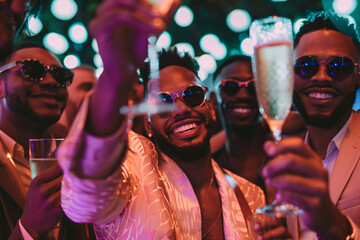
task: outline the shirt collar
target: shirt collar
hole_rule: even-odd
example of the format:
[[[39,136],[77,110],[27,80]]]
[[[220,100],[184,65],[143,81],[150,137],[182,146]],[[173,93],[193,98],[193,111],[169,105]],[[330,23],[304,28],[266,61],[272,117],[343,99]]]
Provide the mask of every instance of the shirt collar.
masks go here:
[[[335,135],[329,144],[328,149],[327,147],[327,152],[331,151],[330,147],[333,146],[332,148],[337,147],[335,148],[340,149],[341,145],[343,141],[349,125],[351,119],[353,115],[353,113],[351,113],[351,114],[347,121],[343,126],[339,132]],[[307,131],[305,138],[305,143],[309,144],[310,139],[309,138],[309,132]]]
[[[17,144],[15,140],[14,140],[9,136],[1,130],[0,131],[0,137],[4,144],[7,149],[8,153],[10,153],[11,156],[13,156],[15,145]]]

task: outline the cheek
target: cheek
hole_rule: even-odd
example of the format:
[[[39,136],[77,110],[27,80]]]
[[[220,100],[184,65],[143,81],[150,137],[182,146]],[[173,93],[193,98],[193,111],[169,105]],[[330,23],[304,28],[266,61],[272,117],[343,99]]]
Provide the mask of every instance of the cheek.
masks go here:
[[[165,129],[166,120],[158,117],[151,116],[150,119],[150,124],[153,131],[158,133],[159,134],[164,135],[166,134],[164,129]]]
[[[302,88],[306,80],[299,79],[298,77],[295,77],[294,86],[294,91],[297,92]]]

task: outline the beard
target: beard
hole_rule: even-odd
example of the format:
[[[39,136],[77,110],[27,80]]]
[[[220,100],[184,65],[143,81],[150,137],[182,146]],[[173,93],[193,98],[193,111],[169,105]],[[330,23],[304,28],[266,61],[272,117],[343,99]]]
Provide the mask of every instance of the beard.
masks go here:
[[[156,145],[159,149],[161,151],[173,159],[179,159],[185,162],[190,162],[195,161],[205,156],[210,154],[210,132],[209,128],[207,132],[208,132],[202,141],[186,146],[178,146],[172,143],[171,142],[171,138],[165,136],[153,129],[154,134],[153,139]]]
[[[235,119],[229,114],[225,103],[220,106],[220,110],[221,120],[224,127],[228,133],[233,133],[238,136],[243,136],[245,137],[252,136],[259,123],[261,118],[258,110],[256,114],[252,119],[247,119],[245,123],[239,119]]]
[[[342,103],[337,106],[329,117],[329,115],[323,115],[321,114],[313,116],[309,116],[298,94],[299,93],[294,92],[294,94],[293,101],[296,109],[300,114],[304,120],[306,124],[307,125],[312,126],[323,129],[331,128],[338,124],[341,120],[347,113],[352,111],[352,107],[355,101],[357,88],[356,90],[352,92],[345,97]]]
[[[8,44],[2,45],[0,47],[0,64],[4,63],[10,56],[12,52],[12,48],[13,46],[11,42],[6,43]]]
[[[45,127],[49,127],[51,125],[55,123],[59,120],[60,116],[54,117],[48,117],[50,116],[42,117],[40,116],[34,112],[28,102],[22,100],[20,96],[18,94],[10,93],[7,88],[7,84],[5,82],[5,95],[6,103],[9,109],[17,114],[18,114],[22,116],[33,120]]]

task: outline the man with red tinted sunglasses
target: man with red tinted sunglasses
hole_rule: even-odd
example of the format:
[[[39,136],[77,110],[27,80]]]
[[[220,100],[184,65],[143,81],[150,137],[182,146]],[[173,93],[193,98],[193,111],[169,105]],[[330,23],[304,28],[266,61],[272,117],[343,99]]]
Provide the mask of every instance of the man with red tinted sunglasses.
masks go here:
[[[219,66],[215,72],[213,77],[219,112],[226,134],[226,145],[212,155],[219,164],[265,189],[260,170],[265,163],[266,156],[262,149],[263,142],[271,137],[267,124],[261,118],[259,113],[254,84],[254,77],[252,72],[251,59],[249,56],[239,55],[235,55],[230,57],[221,64]],[[304,125],[299,114],[292,113],[290,118],[287,119],[284,129],[284,133],[290,135],[298,134],[304,130]],[[269,202],[273,198],[269,192]]]
[[[308,130],[305,141],[295,138],[285,138],[277,144],[270,142],[265,143],[264,150],[272,158],[264,168],[263,173],[269,185],[278,189],[282,195],[284,201],[292,203],[303,209],[305,213],[299,217],[297,222],[292,219],[287,225],[299,230],[292,235],[297,239],[360,239],[360,200],[359,196],[360,168],[360,144],[359,140],[360,132],[360,114],[351,110],[360,81],[359,71],[360,49],[359,37],[353,24],[349,25],[348,19],[332,13],[319,12],[315,13],[306,20],[295,38],[295,60],[294,67],[295,77],[294,100],[295,105],[304,119]]]
[[[220,117],[226,133],[226,143],[224,147],[214,154],[214,158],[220,165],[257,184],[263,186],[259,173],[259,168],[265,163],[265,155],[263,151],[259,151],[268,133],[268,128],[264,121],[260,121],[257,101],[255,92],[254,79],[251,66],[251,57],[242,55],[234,55],[225,60],[217,69],[214,74],[214,83]]]
[[[147,54],[147,35],[161,32],[165,26],[154,20],[154,13],[146,10],[146,6],[134,1],[107,1],[98,9],[100,14],[94,21],[92,31],[97,38],[104,63],[104,71],[99,79],[97,87],[90,100],[86,100],[65,143],[58,152],[59,161],[64,171],[62,191],[62,206],[67,215],[76,222],[93,222],[97,236],[103,239],[249,239],[253,231],[250,219],[251,211],[255,211],[256,207],[264,203],[264,195],[259,187],[228,171],[224,172],[211,157],[209,142],[213,112],[210,104],[206,97],[206,88],[202,86],[197,74],[198,69],[195,60],[186,53],[178,53],[176,49],[165,50],[159,54],[159,78],[149,78],[149,63],[141,69],[141,75],[146,87],[146,98],[158,108],[165,108],[171,111],[154,113],[149,107],[146,119],[146,130],[154,145],[146,138],[128,130],[126,124],[127,117],[119,113],[120,107],[127,104],[132,82],[136,79],[136,68]],[[230,177],[237,188],[241,198],[237,196],[226,177]],[[115,9],[117,11],[113,19],[107,16]]]

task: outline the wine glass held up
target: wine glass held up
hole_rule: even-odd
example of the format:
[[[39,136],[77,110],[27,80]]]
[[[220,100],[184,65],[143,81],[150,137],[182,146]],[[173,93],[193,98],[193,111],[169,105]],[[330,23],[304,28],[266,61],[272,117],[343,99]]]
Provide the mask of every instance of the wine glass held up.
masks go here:
[[[294,79],[292,67],[293,57],[293,48],[292,25],[290,20],[286,18],[276,17],[270,17],[263,19],[255,20],[250,27],[250,34],[254,48],[254,54],[252,58],[253,71],[255,75],[255,83],[260,112],[268,124],[271,131],[276,142],[281,141],[281,133],[282,127],[291,107]],[[271,204],[257,210],[257,212],[277,217],[283,217],[287,215],[293,214],[297,215],[302,214],[302,210],[291,204],[282,202],[280,193],[277,193],[275,201]]]
[[[153,11],[153,13],[157,15],[155,19],[155,24],[164,25],[168,25],[172,20],[175,13],[182,2],[182,0],[141,0],[140,2],[145,5],[149,9]],[[124,106],[120,108],[120,113],[125,115],[128,114],[132,116],[169,112],[174,110],[173,104],[159,104],[159,101],[151,97],[146,101],[144,101],[138,104],[130,106]],[[158,37],[152,33],[148,38],[148,59],[150,67],[150,79],[154,79],[159,78],[159,63],[156,44]],[[156,94],[160,89],[155,87],[152,91]],[[150,93],[150,97],[151,96],[155,95]]]

